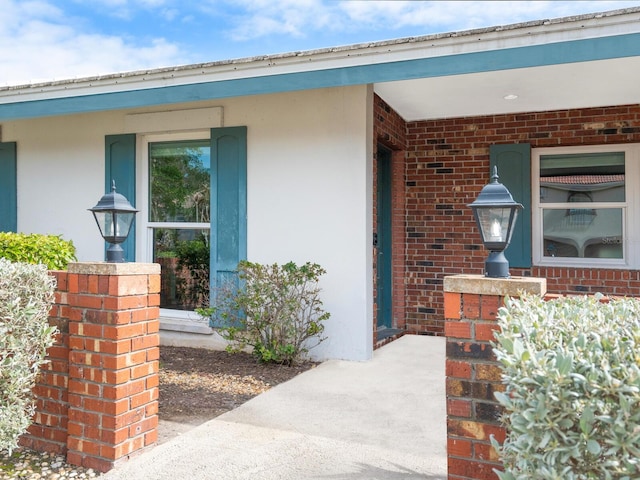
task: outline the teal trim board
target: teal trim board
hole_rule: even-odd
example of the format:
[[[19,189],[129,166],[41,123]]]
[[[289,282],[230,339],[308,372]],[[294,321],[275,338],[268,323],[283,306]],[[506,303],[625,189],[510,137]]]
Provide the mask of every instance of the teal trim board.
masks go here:
[[[105,193],[110,192],[112,188],[112,180],[116,181],[116,191],[125,196],[131,205],[135,207],[136,203],[136,170],[135,166],[136,158],[136,134],[125,134],[123,135],[107,135],[105,138]],[[135,218],[129,236],[125,242],[121,244],[127,262],[134,262],[136,258],[135,245],[136,245],[135,238]]]
[[[5,232],[17,232],[17,146],[16,142],[4,142],[0,144],[0,231]]]
[[[90,95],[0,104],[0,120],[27,118],[110,110],[206,100],[220,98],[363,84],[504,70],[629,57],[640,56],[640,34],[624,35],[487,51],[420,59],[275,75],[209,82]]]

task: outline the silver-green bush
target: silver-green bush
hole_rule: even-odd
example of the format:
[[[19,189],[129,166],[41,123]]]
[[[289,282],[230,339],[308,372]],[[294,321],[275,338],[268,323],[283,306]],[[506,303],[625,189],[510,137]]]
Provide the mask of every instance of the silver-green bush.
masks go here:
[[[17,445],[19,436],[25,432],[31,423],[34,410],[34,398],[32,392],[40,367],[45,361],[46,349],[53,344],[55,328],[48,325],[48,316],[53,300],[55,281],[48,273],[45,265],[16,263],[0,258],[0,450],[13,450]]]
[[[502,367],[506,391],[495,396],[505,408],[504,422],[508,434],[503,445],[493,442],[503,461],[506,470],[498,475],[502,480],[521,479],[640,479],[640,302],[631,298],[602,302],[602,297],[573,297],[547,301],[531,296],[525,296],[520,299],[509,299],[499,313],[501,332],[496,334],[495,353]]]

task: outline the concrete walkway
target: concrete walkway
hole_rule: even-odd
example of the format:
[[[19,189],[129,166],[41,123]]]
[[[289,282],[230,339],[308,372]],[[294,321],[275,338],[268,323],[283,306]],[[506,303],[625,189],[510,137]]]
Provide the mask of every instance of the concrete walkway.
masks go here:
[[[120,465],[104,476],[104,480],[127,479],[214,480],[357,479],[445,479],[447,471],[445,409],[445,339],[425,336],[405,336],[375,351],[373,360],[365,362],[328,361],[253,399],[236,409],[199,426]]]

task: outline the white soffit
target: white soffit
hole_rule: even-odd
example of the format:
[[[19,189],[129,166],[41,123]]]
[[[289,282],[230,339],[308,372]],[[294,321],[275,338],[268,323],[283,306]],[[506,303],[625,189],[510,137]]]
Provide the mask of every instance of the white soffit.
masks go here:
[[[494,114],[550,110],[640,103],[640,57],[626,58],[499,71],[380,83],[374,84],[374,91],[407,121]],[[505,100],[506,95],[517,95],[517,99]]]

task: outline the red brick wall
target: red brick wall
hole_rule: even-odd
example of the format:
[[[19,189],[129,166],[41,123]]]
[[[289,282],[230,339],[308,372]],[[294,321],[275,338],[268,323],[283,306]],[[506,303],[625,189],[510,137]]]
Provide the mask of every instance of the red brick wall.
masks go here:
[[[468,203],[474,200],[483,186],[489,182],[489,146],[493,144],[526,142],[536,147],[590,145],[640,142],[640,105],[623,106],[435,120],[407,123],[406,184],[406,231],[405,314],[407,329],[411,331],[442,334],[444,313],[442,299],[442,281],[445,276],[459,273],[482,274],[486,253],[482,247]],[[546,278],[551,293],[592,293],[598,291],[615,295],[640,295],[640,275],[639,271],[580,268],[547,268],[536,267],[529,269],[511,269],[511,275],[527,275]]]
[[[156,442],[158,418],[159,311],[160,265],[140,264],[71,264],[68,272],[52,272],[57,281],[55,301],[50,313],[50,323],[57,325],[60,331],[55,345],[48,350],[49,364],[45,365],[34,392],[36,396],[36,413],[33,424],[21,439],[22,445],[41,451],[66,453],[68,462],[105,472],[132,453]]]
[[[443,290],[446,346],[447,458],[448,480],[498,480],[494,469],[502,470],[502,464],[497,453],[490,444],[492,435],[500,444],[504,443],[506,429],[500,420],[504,410],[494,397],[495,392],[504,392],[506,387],[501,381],[502,369],[493,352],[494,332],[499,329],[497,318],[499,308],[503,306],[505,296],[516,297],[522,292],[534,295],[544,295],[546,291],[546,280],[537,278],[501,279],[487,278],[481,275],[448,276],[444,283]]]
[[[385,102],[380,97],[374,96],[374,116],[373,175],[374,181],[373,202],[374,214],[373,223],[375,232],[377,227],[376,216],[377,197],[375,188],[377,175],[376,162],[378,145],[381,144],[388,148],[392,151],[392,236],[393,300],[393,327],[405,329],[405,304],[404,275],[406,270],[405,261],[405,196],[405,167],[406,145],[406,122]],[[376,279],[375,249],[373,249],[374,261],[374,295],[375,297]],[[374,304],[374,335],[376,322],[376,308]]]
[[[501,370],[491,347],[494,330],[498,328],[496,318],[498,310],[503,304],[503,297],[498,295],[485,295],[470,293],[445,292],[444,297],[446,323],[445,332],[447,338],[446,355],[447,435],[448,480],[494,480],[498,478],[493,469],[503,469],[496,451],[491,447],[490,440],[492,434],[500,443],[504,442],[506,431],[498,420],[503,410],[494,397],[494,391],[505,391],[501,381]]]

